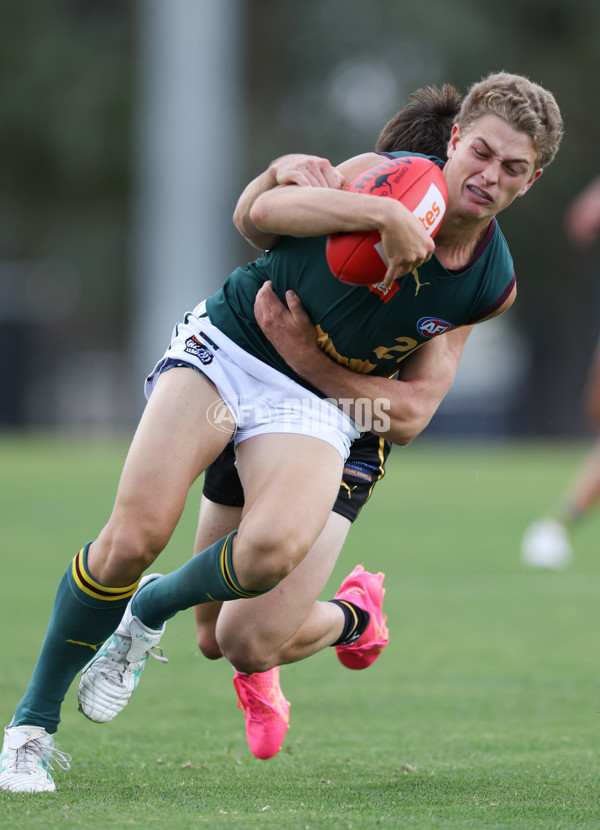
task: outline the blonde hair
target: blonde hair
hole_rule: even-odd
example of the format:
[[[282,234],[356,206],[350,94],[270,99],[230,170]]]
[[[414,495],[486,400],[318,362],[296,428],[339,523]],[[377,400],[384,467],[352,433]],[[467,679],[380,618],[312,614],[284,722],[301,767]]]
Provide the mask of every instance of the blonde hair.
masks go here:
[[[467,131],[475,121],[488,114],[494,114],[503,119],[515,129],[530,136],[536,152],[538,166],[544,168],[554,159],[563,135],[563,123],[559,108],[552,93],[523,76],[504,72],[492,73],[471,86],[464,99],[456,120],[462,131]]]

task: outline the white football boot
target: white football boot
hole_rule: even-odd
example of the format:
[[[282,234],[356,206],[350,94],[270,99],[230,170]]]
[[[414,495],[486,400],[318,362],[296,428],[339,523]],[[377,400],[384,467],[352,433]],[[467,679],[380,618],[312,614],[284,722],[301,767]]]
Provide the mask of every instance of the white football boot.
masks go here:
[[[149,656],[166,663],[167,659],[160,648],[154,652],[165,630],[166,624],[159,630],[147,628],[131,611],[131,606],[134,596],[150,581],[159,578],[161,574],[151,574],[142,578],[136,592],[129,603],[119,626],[103,645],[95,656],[82,671],[78,692],[79,710],[89,719],[98,723],[104,723],[113,719],[126,706],[138,685],[140,677]]]
[[[71,756],[54,748],[54,737],[43,728],[38,726],[6,726],[0,761],[0,789],[12,792],[32,793],[37,792],[54,792],[56,788],[50,772],[53,768],[51,763],[52,759],[64,770],[68,770],[70,766]]]
[[[563,523],[552,517],[546,517],[538,520],[529,526],[523,537],[521,545],[521,555],[523,563],[531,568],[556,570],[564,568],[570,564],[573,556],[573,552],[567,529]]]

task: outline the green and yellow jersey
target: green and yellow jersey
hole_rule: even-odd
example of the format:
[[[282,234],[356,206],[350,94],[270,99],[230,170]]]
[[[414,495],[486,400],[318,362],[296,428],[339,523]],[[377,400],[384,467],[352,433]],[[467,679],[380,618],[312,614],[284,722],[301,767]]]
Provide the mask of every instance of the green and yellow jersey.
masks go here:
[[[513,264],[507,244],[497,223],[494,219],[484,240],[468,265],[459,272],[448,271],[434,256],[417,270],[403,277],[386,290],[379,285],[355,286],[344,284],[334,277],[327,264],[325,253],[326,237],[298,238],[283,236],[276,247],[245,267],[236,269],[218,292],[207,300],[207,311],[212,322],[242,348],[308,388],[313,388],[293,372],[264,336],[255,319],[253,308],[256,294],[265,281],[271,280],[276,294],[285,302],[285,290],[294,289],[315,326],[320,347],[333,359],[357,372],[386,376],[393,375],[404,358],[432,337],[459,326],[474,323],[496,310],[508,297],[515,283]],[[392,157],[410,154],[393,152]]]

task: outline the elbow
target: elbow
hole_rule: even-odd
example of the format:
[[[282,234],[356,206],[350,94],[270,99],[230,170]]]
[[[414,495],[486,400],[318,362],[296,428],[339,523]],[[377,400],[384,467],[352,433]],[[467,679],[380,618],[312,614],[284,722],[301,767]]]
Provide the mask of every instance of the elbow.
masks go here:
[[[266,231],[256,223],[254,222],[253,217],[253,210],[235,209],[233,217],[233,221],[237,229],[250,245],[260,250],[266,250],[271,249],[276,245],[279,238],[277,234]]]
[[[401,446],[406,446],[422,433],[432,418],[424,418],[421,414],[409,419],[394,423],[392,423],[385,437],[394,444]]]
[[[409,435],[405,434],[398,434],[391,439],[393,444],[400,446],[407,446],[413,441],[416,436],[416,434]]]
[[[270,213],[269,206],[268,193],[260,196],[255,200],[250,209],[249,214],[250,221],[254,224],[255,227],[261,230],[268,230],[267,225]]]
[[[390,431],[386,437],[394,444],[400,446],[407,446],[419,435],[422,430],[411,430],[404,427],[400,429]]]
[[[244,236],[246,236],[246,219],[247,213],[243,210],[237,205],[234,211],[233,216],[233,222],[237,230]]]

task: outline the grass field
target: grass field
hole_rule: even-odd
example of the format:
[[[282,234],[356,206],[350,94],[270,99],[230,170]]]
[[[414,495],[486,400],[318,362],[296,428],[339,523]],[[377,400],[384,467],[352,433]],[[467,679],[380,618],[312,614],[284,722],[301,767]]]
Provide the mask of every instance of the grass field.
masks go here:
[[[600,590],[600,516],[593,518],[577,532],[575,564],[565,573],[528,573],[518,562],[519,537],[529,520],[551,505],[586,449],[584,445],[452,445],[421,442],[392,452],[388,474],[353,530],[325,597],[357,562],[386,572],[386,606],[392,639],[382,658],[369,671],[352,673],[340,666],[332,649],[282,670],[282,685],[292,704],[290,729],[281,753],[267,763],[256,760],[246,747],[242,713],[236,709],[229,665],[205,661],[196,649],[190,612],[171,620],[163,642],[170,664],[151,663],[131,705],[116,721],[100,727],[76,712],[75,685],[68,694],[56,745],[74,756],[71,771],[56,773],[58,792],[40,796],[0,794],[0,826],[24,828],[276,828],[519,828],[600,828],[598,601]],[[115,444],[0,437],[0,511],[2,668],[0,674],[0,717],[7,723],[28,679],[39,647],[59,577],[79,546],[96,534],[111,507],[126,444]],[[195,490],[173,541],[159,561],[162,572],[180,565],[190,551],[200,490]]]

